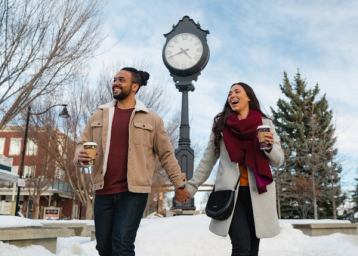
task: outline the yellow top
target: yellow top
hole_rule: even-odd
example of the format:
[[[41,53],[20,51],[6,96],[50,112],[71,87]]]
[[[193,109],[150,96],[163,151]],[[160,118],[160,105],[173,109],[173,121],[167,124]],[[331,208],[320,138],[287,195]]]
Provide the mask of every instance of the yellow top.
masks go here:
[[[241,166],[239,166],[240,172],[240,186],[249,186],[248,173],[247,167],[239,165]]]

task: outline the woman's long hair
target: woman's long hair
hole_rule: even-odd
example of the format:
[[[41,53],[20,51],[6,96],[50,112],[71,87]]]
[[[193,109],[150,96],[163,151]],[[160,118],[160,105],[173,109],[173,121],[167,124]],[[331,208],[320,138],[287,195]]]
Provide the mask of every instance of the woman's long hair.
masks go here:
[[[223,109],[220,113],[215,116],[212,130],[214,134],[215,153],[219,155],[220,151],[220,141],[222,137],[222,132],[225,126],[226,120],[228,116],[234,113],[235,113],[231,108],[228,101],[228,97],[227,99]],[[255,110],[261,113],[263,117],[267,118],[267,117],[261,110],[259,102],[252,88],[248,85],[242,82],[237,82],[239,83],[235,83],[229,88],[231,88],[236,85],[238,85],[242,86],[250,100],[249,103],[249,109],[251,110]]]

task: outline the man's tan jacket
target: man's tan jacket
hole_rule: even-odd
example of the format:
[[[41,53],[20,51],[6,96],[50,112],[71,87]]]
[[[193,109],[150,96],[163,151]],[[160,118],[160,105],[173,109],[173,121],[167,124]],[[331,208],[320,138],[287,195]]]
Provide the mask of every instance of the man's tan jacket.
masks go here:
[[[170,180],[176,188],[185,185],[185,176],[182,172],[175,157],[172,145],[164,127],[162,119],[154,113],[149,111],[140,101],[136,100],[136,104],[135,109],[132,113],[129,124],[129,137],[127,175],[128,188],[130,192],[147,193],[151,192],[152,179],[155,169],[156,155],[162,166],[166,171]],[[116,101],[113,101],[100,106],[90,118],[81,136],[81,140],[78,144],[74,161],[77,161],[77,152],[84,147],[81,145],[85,142],[92,141],[96,142],[98,146],[97,151],[97,157],[92,175],[93,181],[93,189],[98,190],[104,188],[104,175],[106,174],[108,157],[110,145],[112,123]]]

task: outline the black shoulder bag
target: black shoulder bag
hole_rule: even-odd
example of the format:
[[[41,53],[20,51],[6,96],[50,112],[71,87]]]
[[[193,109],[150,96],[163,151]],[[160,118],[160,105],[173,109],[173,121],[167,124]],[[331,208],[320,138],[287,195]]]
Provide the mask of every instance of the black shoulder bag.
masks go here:
[[[240,177],[239,177],[234,190],[229,190],[215,191],[215,185],[208,199],[205,211],[207,216],[217,220],[224,220],[228,218],[231,214],[233,210],[234,206],[235,198],[235,192],[239,183]]]

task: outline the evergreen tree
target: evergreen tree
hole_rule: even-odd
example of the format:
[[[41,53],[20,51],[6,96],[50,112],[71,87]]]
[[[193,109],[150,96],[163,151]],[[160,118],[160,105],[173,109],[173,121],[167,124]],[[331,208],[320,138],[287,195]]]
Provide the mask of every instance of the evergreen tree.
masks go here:
[[[353,211],[354,213],[358,212],[358,177],[356,177],[355,180],[356,184],[355,182],[355,188],[352,192],[352,201],[354,204]]]
[[[282,140],[282,144],[286,159],[284,166],[274,172],[277,182],[279,213],[282,218],[318,218],[318,216],[331,217],[335,217],[336,207],[338,204],[340,193],[340,178],[341,166],[334,160],[337,152],[334,146],[336,139],[334,135],[335,128],[332,124],[332,112],[329,108],[325,95],[319,99],[318,95],[320,90],[318,84],[311,89],[307,88],[307,84],[301,77],[298,71],[292,84],[285,72],[283,82],[280,88],[286,99],[279,99],[277,103],[277,110],[271,109],[273,116],[273,121]]]

